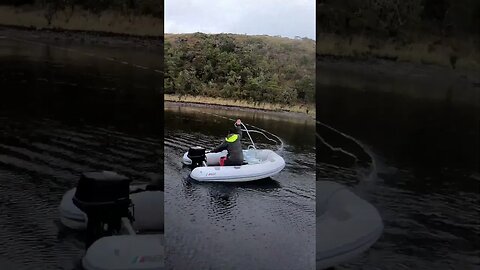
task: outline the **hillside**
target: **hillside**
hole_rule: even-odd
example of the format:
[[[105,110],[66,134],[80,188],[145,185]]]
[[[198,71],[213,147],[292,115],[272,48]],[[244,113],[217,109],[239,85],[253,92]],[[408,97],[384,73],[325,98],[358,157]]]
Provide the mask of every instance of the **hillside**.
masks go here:
[[[317,52],[320,57],[326,57],[343,58],[355,60],[367,60],[373,58],[379,58],[394,61],[450,67],[454,69],[480,70],[480,53],[478,49],[480,45],[480,1],[476,0],[370,0],[360,1],[318,0],[317,5],[316,27],[317,31]]]
[[[0,25],[36,29],[69,30],[110,33],[124,35],[124,34],[138,36],[152,36],[157,37],[163,35],[163,1],[149,0],[104,0],[100,1],[80,0],[45,0],[41,1],[31,0],[0,0]]]
[[[315,41],[307,39],[294,39],[266,36],[254,36],[230,34],[210,34],[196,33],[194,34],[165,34],[165,94],[185,95],[246,101],[258,104],[263,103],[281,104],[287,106],[293,106],[301,104],[315,104]]]

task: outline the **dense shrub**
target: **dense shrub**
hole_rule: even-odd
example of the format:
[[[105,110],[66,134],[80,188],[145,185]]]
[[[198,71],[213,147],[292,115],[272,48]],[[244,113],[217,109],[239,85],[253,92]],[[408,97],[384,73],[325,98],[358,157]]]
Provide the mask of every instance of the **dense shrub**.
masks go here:
[[[73,10],[76,5],[97,14],[106,10],[112,10],[119,11],[123,13],[132,13],[146,15],[150,15],[159,18],[163,18],[163,1],[157,0],[0,0],[0,5],[12,5],[16,6],[29,5],[37,5],[45,7],[47,20],[53,16],[57,12],[68,8]]]
[[[446,35],[457,35],[474,34],[478,36],[480,24],[480,1],[476,0],[317,0],[317,29],[322,32],[341,34],[357,34],[383,36],[389,37],[407,35],[413,32],[427,33]]]
[[[314,80],[315,68],[315,42],[309,39],[297,40],[276,37],[223,34],[211,35],[196,33],[197,34],[165,35],[165,61],[166,65],[165,92],[169,94],[192,95],[248,100],[255,102],[266,102],[286,104],[313,103],[315,98]]]

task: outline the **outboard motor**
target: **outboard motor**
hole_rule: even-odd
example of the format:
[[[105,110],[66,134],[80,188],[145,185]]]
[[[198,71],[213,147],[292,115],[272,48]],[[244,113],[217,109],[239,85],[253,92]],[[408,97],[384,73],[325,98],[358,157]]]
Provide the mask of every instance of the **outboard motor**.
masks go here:
[[[202,166],[204,166],[204,162],[206,162],[206,159],[205,148],[199,146],[195,146],[190,148],[187,155],[187,156],[192,162],[191,166],[194,168]]]
[[[73,198],[73,203],[86,214],[88,218],[86,240],[86,249],[96,240],[104,236],[111,235],[120,231],[123,217],[128,217],[132,222],[133,216],[129,209],[132,204],[129,197],[130,191],[130,184],[131,180],[126,177],[110,171],[105,171],[101,172],[95,172],[83,173],[78,183],[76,192]]]

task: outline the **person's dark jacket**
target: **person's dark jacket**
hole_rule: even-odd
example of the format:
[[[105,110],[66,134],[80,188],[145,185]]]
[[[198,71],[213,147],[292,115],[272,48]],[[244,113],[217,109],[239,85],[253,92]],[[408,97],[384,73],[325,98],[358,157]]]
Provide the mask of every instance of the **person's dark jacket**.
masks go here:
[[[227,159],[224,164],[228,166],[235,165],[242,165],[244,160],[241,143],[242,135],[241,125],[236,125],[236,135],[238,135],[238,137],[234,142],[230,142],[226,140],[235,134],[229,134],[228,136],[218,147],[211,151],[212,152],[217,153],[215,152],[220,152],[224,150],[228,150]]]

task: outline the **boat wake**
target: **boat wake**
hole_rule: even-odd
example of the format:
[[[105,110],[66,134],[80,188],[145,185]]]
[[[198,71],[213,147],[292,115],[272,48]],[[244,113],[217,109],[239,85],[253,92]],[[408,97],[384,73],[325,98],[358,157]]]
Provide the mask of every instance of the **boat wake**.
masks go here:
[[[323,173],[327,170],[322,170],[322,168],[335,166],[335,170],[346,171],[348,175],[355,174],[358,181],[366,181],[368,182],[374,180],[377,174],[377,164],[374,153],[365,145],[355,138],[317,120],[316,132],[317,144],[317,177],[324,178],[322,177],[331,178]]]

